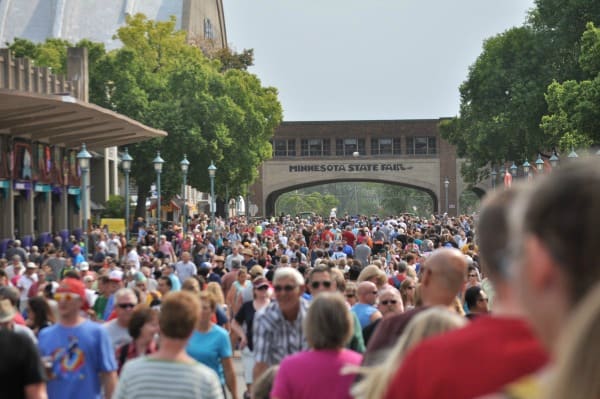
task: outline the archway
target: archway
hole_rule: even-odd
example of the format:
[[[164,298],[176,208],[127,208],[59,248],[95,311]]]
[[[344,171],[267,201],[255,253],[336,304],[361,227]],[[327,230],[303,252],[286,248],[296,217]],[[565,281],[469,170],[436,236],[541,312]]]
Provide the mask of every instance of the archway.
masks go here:
[[[421,208],[420,204],[425,203],[431,203],[430,210],[436,214],[439,210],[439,200],[434,192],[429,189],[409,184],[386,180],[376,179],[333,179],[331,180],[323,180],[308,182],[296,185],[292,185],[272,192],[267,195],[266,202],[266,215],[272,216],[279,211],[276,207],[278,199],[283,195],[294,191],[298,191],[297,195],[304,196],[308,195],[306,190],[303,189],[327,186],[327,189],[317,190],[313,190],[322,194],[332,194],[339,198],[340,196],[340,191],[335,191],[332,186],[344,187],[346,199],[350,198],[354,203],[351,207],[346,206],[342,209],[340,209],[338,215],[343,213],[354,214],[358,213],[365,214],[373,213],[382,214],[389,214],[384,211],[384,207],[375,208],[383,211],[383,213],[376,211],[368,212],[364,212],[365,209],[373,210],[373,207],[365,206],[364,201],[365,191],[359,192],[361,190],[356,186],[368,184],[369,186],[378,185],[385,187],[405,188],[414,191],[416,194],[411,197],[411,201],[404,202],[407,204],[413,204],[397,212],[399,213],[406,212],[412,213],[416,213],[414,207],[417,206]],[[380,205],[384,202],[394,201],[394,198],[388,198],[393,194],[393,190],[388,190],[388,193],[379,194],[371,186],[370,190],[374,192],[369,200]],[[423,209],[418,209],[425,217],[427,212],[423,212]],[[315,211],[312,209],[304,209],[300,211]],[[402,198],[398,197],[399,207]],[[389,197],[382,199],[381,195]]]

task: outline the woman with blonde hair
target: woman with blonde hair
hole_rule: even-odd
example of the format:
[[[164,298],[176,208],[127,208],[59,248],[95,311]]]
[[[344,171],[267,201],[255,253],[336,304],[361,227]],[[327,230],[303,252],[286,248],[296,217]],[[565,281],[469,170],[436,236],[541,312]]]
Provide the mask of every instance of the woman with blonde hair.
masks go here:
[[[551,375],[549,384],[545,384],[547,389],[542,397],[552,399],[560,399],[564,398],[577,399],[600,398],[600,379],[598,379],[598,370],[600,370],[600,358],[598,354],[598,345],[600,333],[600,284],[596,284],[595,288],[588,294],[576,309],[566,329],[560,339],[555,365]]]
[[[364,281],[370,281],[374,283],[379,290],[385,286],[388,282],[387,276],[384,271],[379,268],[378,266],[374,265],[369,265],[362,270],[358,276],[357,283],[360,283]]]
[[[415,308],[416,299],[415,297],[417,285],[415,280],[409,277],[405,278],[400,285],[400,292],[405,311],[411,310],[411,309]]]
[[[413,317],[396,344],[390,351],[384,362],[376,366],[359,368],[347,367],[341,372],[363,374],[364,378],[352,387],[351,394],[355,399],[378,399],[384,396],[391,378],[400,365],[404,357],[410,349],[426,338],[434,336],[463,326],[468,322],[465,318],[449,311],[443,307],[434,307],[423,311]]]

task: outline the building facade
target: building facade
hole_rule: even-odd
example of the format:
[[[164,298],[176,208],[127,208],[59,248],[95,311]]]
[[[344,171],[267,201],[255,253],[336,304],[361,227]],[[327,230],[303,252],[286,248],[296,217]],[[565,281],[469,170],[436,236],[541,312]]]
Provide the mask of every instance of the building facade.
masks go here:
[[[249,215],[274,215],[276,199],[282,194],[299,188],[328,183],[364,181],[401,185],[421,190],[430,196],[437,212],[455,215],[460,212],[459,195],[466,188],[460,174],[461,160],[457,158],[456,149],[439,135],[439,119],[421,120],[326,121],[304,122],[284,122],[278,127],[272,140],[273,158],[261,164],[259,180],[250,188]]]
[[[9,240],[20,237],[26,245],[38,240],[46,241],[50,234],[58,232],[67,236],[80,230],[82,218],[90,215],[90,202],[82,210],[81,198],[83,189],[87,198],[102,202],[108,188],[116,186],[118,154],[111,151],[110,146],[134,143],[153,138],[166,136],[165,132],[150,128],[124,116],[87,102],[87,49],[83,48],[68,49],[68,77],[54,75],[48,68],[35,67],[28,59],[14,58],[8,49],[0,49],[0,256]],[[81,173],[78,167],[77,155],[84,142],[93,156],[90,168],[90,185],[84,188],[81,184]]]

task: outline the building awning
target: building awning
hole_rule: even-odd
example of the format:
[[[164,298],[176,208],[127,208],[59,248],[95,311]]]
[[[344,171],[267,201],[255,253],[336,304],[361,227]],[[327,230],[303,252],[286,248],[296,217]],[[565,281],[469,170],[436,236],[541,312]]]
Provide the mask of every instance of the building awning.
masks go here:
[[[167,136],[166,132],[151,128],[125,116],[98,106],[78,100],[69,95],[53,94],[45,95],[6,89],[0,89],[0,134],[70,148],[77,148],[84,142],[88,148],[94,148],[98,149],[135,143],[154,138]]]

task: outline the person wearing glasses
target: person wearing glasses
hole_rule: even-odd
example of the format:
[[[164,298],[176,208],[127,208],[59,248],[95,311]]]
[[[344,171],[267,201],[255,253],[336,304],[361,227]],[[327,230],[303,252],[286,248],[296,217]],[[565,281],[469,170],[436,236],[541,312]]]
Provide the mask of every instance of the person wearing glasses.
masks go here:
[[[364,340],[367,345],[372,335],[376,330],[381,320],[389,315],[403,313],[404,309],[401,294],[395,287],[388,286],[379,292],[379,298],[378,309],[382,316],[369,324],[363,328],[362,333]]]
[[[255,315],[253,330],[254,351],[256,364],[254,368],[253,379],[256,380],[269,367],[280,363],[285,356],[304,350],[308,348],[302,326],[308,307],[308,302],[302,297],[305,281],[301,273],[296,269],[289,267],[280,267],[274,272],[273,283],[276,302],[272,302]]]
[[[309,277],[310,284],[309,284],[311,293],[313,298],[325,292],[342,292],[346,293],[347,288],[341,286],[345,283],[339,269],[330,269],[326,266],[320,265],[311,270]],[[353,312],[351,312],[353,323],[353,332],[350,338],[346,344],[346,348],[362,353],[366,350],[365,343],[357,315]],[[335,272],[339,272],[340,276],[337,280],[336,278]],[[348,309],[351,307],[346,300]],[[356,291],[356,287],[354,287],[354,291]]]
[[[113,319],[107,322],[103,325],[109,335],[114,349],[115,349],[124,344],[130,343],[132,339],[128,331],[129,323],[132,315],[133,309],[138,303],[137,298],[132,289],[124,288],[115,293],[115,306],[116,318]]]
[[[85,297],[85,286],[80,280],[73,278],[64,278],[56,290],[54,297],[58,304],[59,318],[57,323],[40,331],[39,338],[39,350],[47,370],[48,376],[47,389],[49,399],[101,398],[103,393],[105,397],[112,397],[116,382],[117,362],[108,332],[102,325],[86,319],[82,315],[82,311],[86,311],[88,307]]]
[[[474,286],[469,288],[465,291],[465,303],[468,310],[466,317],[471,320],[475,318],[480,315],[488,313],[488,298],[486,293],[478,286]]]
[[[363,281],[359,283],[357,291],[358,301],[352,308],[352,310],[358,317],[362,330],[369,324],[382,317],[381,313],[375,306],[377,299],[378,292],[377,287],[372,281]]]
[[[253,287],[253,299],[243,303],[239,311],[235,314],[234,319],[231,325],[232,329],[241,339],[239,346],[241,350],[245,381],[246,381],[246,391],[250,394],[253,381],[253,371],[255,363],[253,349],[254,351],[253,338],[253,325],[255,314],[270,303],[270,286],[268,281],[265,277],[259,276],[252,281]]]

